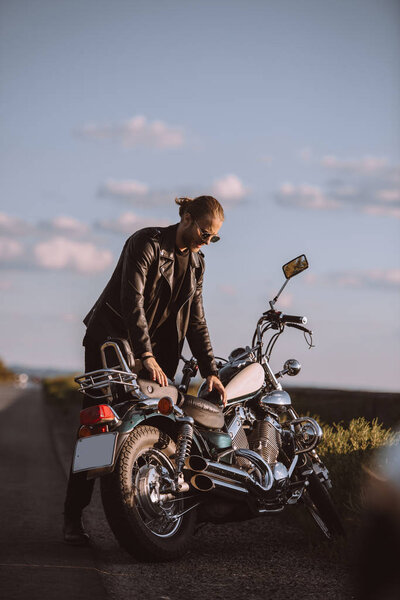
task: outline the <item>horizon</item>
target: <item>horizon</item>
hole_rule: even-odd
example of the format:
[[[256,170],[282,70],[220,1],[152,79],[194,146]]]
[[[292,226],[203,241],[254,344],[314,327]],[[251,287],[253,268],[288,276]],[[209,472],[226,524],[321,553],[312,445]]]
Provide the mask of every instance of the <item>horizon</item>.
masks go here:
[[[272,369],[279,370],[286,359],[296,357],[304,367],[297,378],[298,385],[400,391],[400,112],[400,5],[397,1],[359,0],[321,3],[316,0],[288,0],[284,2],[227,0],[134,2],[86,0],[63,3],[40,0],[34,3],[3,3],[0,9],[0,61],[3,134],[0,143],[1,194],[0,225],[1,357],[5,363],[83,370],[83,318],[96,301],[114,269],[126,238],[142,226],[165,226],[179,220],[174,196],[216,195],[226,213],[219,243],[205,249],[204,307],[215,355],[227,356],[234,347],[249,345],[257,319],[284,282],[280,265],[305,252],[311,267],[290,282],[275,307],[291,314],[306,315],[316,346],[309,352],[300,332],[288,331],[272,357]]]

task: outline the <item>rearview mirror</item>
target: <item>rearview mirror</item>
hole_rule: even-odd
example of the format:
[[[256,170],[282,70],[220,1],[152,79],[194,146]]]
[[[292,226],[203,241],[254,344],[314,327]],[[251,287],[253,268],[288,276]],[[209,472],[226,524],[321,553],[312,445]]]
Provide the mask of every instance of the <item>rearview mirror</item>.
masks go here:
[[[282,268],[286,279],[289,279],[303,271],[309,267],[308,262],[306,256],[303,254],[285,264]]]

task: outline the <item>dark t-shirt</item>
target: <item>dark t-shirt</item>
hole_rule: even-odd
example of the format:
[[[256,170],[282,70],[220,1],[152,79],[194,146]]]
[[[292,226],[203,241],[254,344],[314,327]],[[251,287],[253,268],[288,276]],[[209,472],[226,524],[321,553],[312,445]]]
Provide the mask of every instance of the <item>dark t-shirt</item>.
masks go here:
[[[174,272],[173,281],[171,301],[171,312],[176,314],[176,308],[179,303],[180,298],[179,297],[183,282],[186,275],[188,266],[189,258],[189,250],[187,249],[182,252],[176,247],[175,251]]]

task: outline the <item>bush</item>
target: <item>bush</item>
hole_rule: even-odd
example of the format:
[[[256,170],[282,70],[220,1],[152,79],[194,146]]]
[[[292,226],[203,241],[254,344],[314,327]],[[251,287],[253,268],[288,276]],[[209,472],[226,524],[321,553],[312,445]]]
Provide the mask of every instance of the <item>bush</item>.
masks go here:
[[[9,369],[6,366],[0,358],[0,381],[3,382],[9,382],[16,381],[16,375]]]
[[[78,391],[78,386],[74,380],[74,375],[62,376],[44,379],[42,383],[44,395],[47,402],[56,405],[65,409],[69,407],[75,407],[81,404],[82,400],[82,396]]]
[[[378,448],[400,442],[400,434],[394,432],[390,429],[386,429],[375,418],[371,423],[363,417],[350,420],[348,427],[341,423],[335,423],[331,426],[324,425],[324,438],[318,449],[318,453],[321,457],[329,470],[333,484],[332,494],[340,512],[347,518],[357,520],[362,508],[362,503],[364,472],[363,465],[368,465],[372,460]]]

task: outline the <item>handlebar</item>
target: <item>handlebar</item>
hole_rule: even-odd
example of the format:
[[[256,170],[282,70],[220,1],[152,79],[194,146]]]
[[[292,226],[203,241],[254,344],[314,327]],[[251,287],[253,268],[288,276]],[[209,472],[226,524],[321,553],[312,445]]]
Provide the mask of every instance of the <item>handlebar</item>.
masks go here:
[[[196,376],[198,369],[198,365],[196,359],[193,357],[189,360],[184,359],[182,355],[181,358],[185,364],[183,370],[183,376],[180,384],[178,387],[179,391],[186,393],[188,389],[191,379]]]
[[[282,312],[274,310],[269,310],[265,312],[264,311],[262,320],[267,321],[273,324],[278,325],[281,323],[285,324],[286,323],[294,323],[304,325],[307,323],[307,317],[303,316],[290,315],[284,314]]]
[[[287,315],[283,314],[280,316],[280,320],[284,323],[295,323],[305,325],[307,322],[307,317],[303,316]]]

